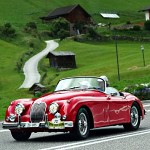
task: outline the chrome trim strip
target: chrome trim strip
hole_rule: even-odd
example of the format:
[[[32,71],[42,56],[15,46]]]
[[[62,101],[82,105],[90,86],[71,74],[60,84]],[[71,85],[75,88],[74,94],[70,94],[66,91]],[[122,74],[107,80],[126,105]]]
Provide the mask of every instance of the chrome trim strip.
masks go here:
[[[51,129],[47,126],[49,125],[47,123],[49,122],[41,122],[37,123],[23,122],[17,123],[19,122],[12,122],[14,123],[10,122],[5,122],[5,120],[2,124],[2,128],[7,129],[11,129],[26,128],[44,128]],[[72,128],[73,126],[73,122],[71,121],[63,121],[64,125],[64,129],[67,128]],[[54,128],[52,129],[58,129],[56,128],[58,127]]]

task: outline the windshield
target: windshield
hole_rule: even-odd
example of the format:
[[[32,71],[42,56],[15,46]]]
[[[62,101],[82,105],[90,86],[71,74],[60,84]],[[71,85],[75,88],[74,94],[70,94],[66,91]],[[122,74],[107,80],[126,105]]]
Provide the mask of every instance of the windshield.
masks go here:
[[[55,89],[55,91],[67,90],[74,89],[96,89],[101,91],[105,91],[105,85],[104,80],[101,79],[96,77],[74,77],[72,78],[68,78],[60,80],[57,85]]]

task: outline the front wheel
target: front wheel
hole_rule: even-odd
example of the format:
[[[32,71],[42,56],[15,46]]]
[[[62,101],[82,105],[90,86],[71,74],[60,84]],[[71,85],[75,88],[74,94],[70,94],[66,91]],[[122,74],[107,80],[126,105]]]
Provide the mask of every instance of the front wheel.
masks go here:
[[[82,109],[79,109],[76,119],[75,126],[71,132],[71,134],[72,134],[74,138],[79,139],[85,139],[89,136],[90,128],[90,122],[87,110],[84,108],[80,108]]]
[[[15,131],[17,130],[11,130],[11,134],[14,139],[18,141],[23,141],[28,140],[31,135],[31,132],[19,130]]]
[[[130,123],[126,124],[124,124],[125,131],[126,130],[130,130],[128,131],[137,130],[139,128],[141,119],[140,118],[140,112],[139,107],[137,103],[133,103],[132,107],[131,105],[130,116]]]

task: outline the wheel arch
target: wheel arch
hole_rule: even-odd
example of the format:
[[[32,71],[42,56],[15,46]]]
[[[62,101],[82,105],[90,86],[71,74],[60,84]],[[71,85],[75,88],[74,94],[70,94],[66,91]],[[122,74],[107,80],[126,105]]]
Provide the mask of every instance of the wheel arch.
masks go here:
[[[125,130],[129,131],[133,131],[138,129],[140,125],[141,120],[140,119],[141,115],[142,117],[142,110],[141,109],[143,108],[141,108],[139,103],[137,101],[133,101],[131,104],[130,115],[130,122],[123,124]],[[134,111],[133,113],[132,111],[133,115],[131,115],[132,107],[135,106],[138,112],[138,116],[135,117],[135,115],[137,115]]]
[[[133,105],[137,105],[137,108],[138,106],[140,116],[142,116],[142,110],[139,103],[135,101],[132,103],[132,107]]]
[[[91,129],[94,128],[94,124],[93,117],[91,110],[89,109],[90,108],[85,105],[82,106],[78,109],[84,108],[87,112],[89,116],[90,122],[90,127]]]

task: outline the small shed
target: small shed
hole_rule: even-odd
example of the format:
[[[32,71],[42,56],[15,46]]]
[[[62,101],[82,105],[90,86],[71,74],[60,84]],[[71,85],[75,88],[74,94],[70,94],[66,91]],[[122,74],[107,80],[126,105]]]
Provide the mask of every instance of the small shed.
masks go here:
[[[145,18],[146,22],[148,20],[150,20],[150,6],[148,7],[147,7],[139,11],[140,12],[145,12]]]
[[[49,58],[50,67],[56,68],[59,69],[61,68],[62,69],[76,68],[75,54],[73,52],[67,51],[52,51],[51,53],[50,51],[46,57],[47,58]]]
[[[35,96],[36,92],[39,92],[44,93],[46,90],[45,86],[41,85],[43,84],[38,83],[34,83],[29,90],[29,91],[34,93]]]

